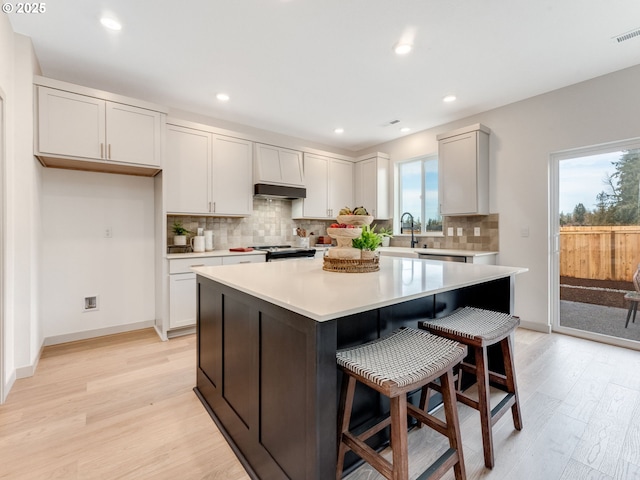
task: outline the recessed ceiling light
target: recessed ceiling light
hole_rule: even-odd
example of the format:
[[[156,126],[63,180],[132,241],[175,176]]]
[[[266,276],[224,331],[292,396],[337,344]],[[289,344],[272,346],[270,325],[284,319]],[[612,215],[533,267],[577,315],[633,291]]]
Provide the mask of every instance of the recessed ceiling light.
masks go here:
[[[334,129],[334,133],[339,134],[340,134],[344,133],[344,129],[339,127]]]
[[[394,52],[399,55],[405,55],[409,53],[412,49],[412,45],[408,43],[397,43],[394,48]]]
[[[454,95],[448,95],[443,98],[444,103],[445,102],[452,102],[456,100],[456,96]]]
[[[218,93],[216,96],[216,97],[219,101],[224,102],[228,101],[230,98],[228,94],[222,93]]]
[[[400,132],[404,133],[408,133],[407,132],[411,131],[411,128],[407,127],[402,127],[400,130]]]
[[[107,17],[103,17],[100,19],[100,23],[105,27],[111,30],[118,31],[122,29],[122,27],[121,23],[116,20],[112,18]]]

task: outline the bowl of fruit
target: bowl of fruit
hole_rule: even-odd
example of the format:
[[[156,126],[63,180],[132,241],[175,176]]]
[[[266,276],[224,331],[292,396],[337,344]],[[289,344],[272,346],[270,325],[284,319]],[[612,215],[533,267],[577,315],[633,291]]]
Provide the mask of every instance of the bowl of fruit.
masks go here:
[[[352,210],[348,207],[344,207],[346,208],[341,209],[337,217],[337,221],[339,224],[356,225],[356,226],[369,225],[373,222],[373,216],[370,215],[364,207],[357,207]]]
[[[338,223],[332,223],[327,229],[327,234],[333,238],[350,238],[350,239],[359,237],[362,233],[362,228],[352,224]]]

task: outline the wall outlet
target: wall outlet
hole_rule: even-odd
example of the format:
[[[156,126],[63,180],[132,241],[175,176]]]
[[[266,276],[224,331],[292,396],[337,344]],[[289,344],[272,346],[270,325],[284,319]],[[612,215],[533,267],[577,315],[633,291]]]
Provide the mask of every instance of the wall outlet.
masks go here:
[[[458,227],[457,230],[457,236],[462,236],[463,234],[463,229],[462,227]]]
[[[453,236],[454,234],[454,228],[452,227],[448,227],[447,230],[447,236]]]
[[[106,227],[104,231],[104,237],[107,238],[112,238],[113,234],[113,232],[112,227]]]
[[[297,235],[297,228],[293,227],[295,228],[292,228],[292,235],[295,236]]]
[[[521,237],[529,237],[529,227],[527,226],[522,226],[520,232]]]
[[[480,227],[474,227],[474,236],[480,236]]]

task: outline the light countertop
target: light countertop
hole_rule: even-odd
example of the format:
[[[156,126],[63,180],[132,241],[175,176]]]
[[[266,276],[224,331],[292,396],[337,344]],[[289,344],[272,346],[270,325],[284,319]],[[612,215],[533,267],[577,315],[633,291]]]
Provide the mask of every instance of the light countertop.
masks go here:
[[[266,255],[266,251],[262,251],[254,250],[250,252],[238,252],[230,251],[227,249],[220,249],[207,252],[201,252],[195,253],[191,252],[187,253],[181,253],[167,254],[166,258],[170,260],[173,259],[194,258],[215,257],[232,256],[255,255]]]
[[[492,251],[479,251],[467,250],[451,249],[429,248],[392,247],[380,247],[379,249],[382,253],[395,254],[393,253],[401,254],[405,253],[411,255],[412,253],[421,254],[448,256],[477,257],[491,255],[497,255],[498,252]]]
[[[283,262],[271,262],[209,267],[192,267],[195,273],[320,322],[431,295],[526,272],[526,268],[438,261],[384,256],[380,258],[380,271],[368,273],[343,273],[322,271],[323,259],[300,259]]]

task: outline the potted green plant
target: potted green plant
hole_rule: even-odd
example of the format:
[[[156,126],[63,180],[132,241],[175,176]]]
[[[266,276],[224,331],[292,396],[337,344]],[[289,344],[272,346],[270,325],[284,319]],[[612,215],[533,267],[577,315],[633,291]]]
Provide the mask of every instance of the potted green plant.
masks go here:
[[[390,243],[390,240],[393,236],[393,231],[391,227],[381,227],[378,233],[381,237],[382,242],[381,245],[383,247],[388,247]]]
[[[173,241],[173,245],[186,245],[187,235],[191,233],[189,230],[184,227],[180,221],[175,221],[172,227],[172,230],[174,234]]]
[[[365,224],[362,228],[362,232],[360,236],[352,240],[352,247],[356,248],[361,250],[361,258],[365,259],[374,257],[374,251],[382,244],[382,238],[379,234],[375,232],[375,226],[372,228]]]

